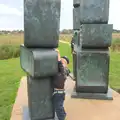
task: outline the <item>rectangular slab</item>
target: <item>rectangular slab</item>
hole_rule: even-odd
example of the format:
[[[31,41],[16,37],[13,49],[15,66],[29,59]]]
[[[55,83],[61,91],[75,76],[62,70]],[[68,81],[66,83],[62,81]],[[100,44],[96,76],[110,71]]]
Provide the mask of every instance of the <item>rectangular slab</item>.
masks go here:
[[[35,120],[50,119],[54,118],[54,112],[55,114],[52,101],[53,87],[52,89],[51,79],[49,78],[41,78],[41,80],[33,78],[29,76],[27,78],[27,85],[28,95],[28,99],[29,111],[31,120]]]
[[[83,93],[77,92],[74,90],[71,96],[73,98],[78,98],[81,99],[79,98],[84,99],[89,99],[102,100],[113,100],[112,91],[113,90],[109,88],[107,93]]]
[[[60,19],[61,1],[59,0],[28,0],[24,0],[24,29],[25,33],[24,38],[24,43],[26,47],[56,47],[58,46],[59,36]]]
[[[113,26],[112,24],[82,24],[80,28],[80,39],[82,47],[95,48],[101,48],[110,47],[111,45],[112,38]]]
[[[79,30],[80,28],[80,6],[76,8],[73,8],[73,29],[75,30]]]
[[[80,5],[80,0],[73,0],[73,6],[75,7],[79,7]]]
[[[81,0],[80,3],[80,20],[81,24],[92,23],[108,23],[109,13],[109,0]]]
[[[77,73],[77,57],[76,53],[73,53],[73,74],[76,81]]]
[[[77,53],[78,58],[77,59],[77,73],[76,90],[77,92],[88,93],[107,93],[108,88],[109,76],[109,59],[110,61],[109,53],[108,49],[92,49],[94,50],[88,49],[82,49],[81,51]]]
[[[21,45],[20,48],[21,53],[20,54],[20,63],[23,70],[27,73],[33,77],[40,77],[51,76],[55,75],[58,71],[58,55],[56,51],[53,50],[55,49],[33,49],[27,48],[23,45]]]

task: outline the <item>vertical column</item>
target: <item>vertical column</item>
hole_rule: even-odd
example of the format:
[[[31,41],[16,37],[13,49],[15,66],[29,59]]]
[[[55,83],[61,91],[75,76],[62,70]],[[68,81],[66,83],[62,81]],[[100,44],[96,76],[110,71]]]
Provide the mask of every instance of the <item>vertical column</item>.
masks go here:
[[[53,120],[55,116],[55,112],[53,108],[52,99],[53,90],[52,83],[52,79],[51,77],[55,75],[58,71],[58,57],[57,52],[53,49],[58,47],[59,39],[59,35],[60,17],[60,13],[61,1],[59,0],[24,0],[24,45],[21,45],[20,48],[21,52],[20,57],[20,61],[22,69],[27,73],[27,78],[28,98],[28,111],[30,112],[25,114],[29,117],[26,119],[24,116],[24,120],[49,120]]]
[[[109,67],[110,61],[109,48],[111,44],[113,25],[109,24],[108,25],[109,7],[109,0],[80,0],[80,15],[79,13],[80,19],[80,34],[79,45],[77,53],[77,58],[76,75],[77,73],[76,82],[76,86],[75,91],[72,96],[73,97],[87,98],[94,99],[105,99],[110,100],[112,99],[112,95],[109,88],[108,89],[109,79]]]
[[[76,70],[78,69],[76,69],[77,63],[77,56],[76,55],[79,43],[79,39],[80,25],[80,0],[73,0],[73,29],[74,33],[73,36],[74,42],[74,46],[73,61],[73,73],[75,81],[76,81],[77,74]]]

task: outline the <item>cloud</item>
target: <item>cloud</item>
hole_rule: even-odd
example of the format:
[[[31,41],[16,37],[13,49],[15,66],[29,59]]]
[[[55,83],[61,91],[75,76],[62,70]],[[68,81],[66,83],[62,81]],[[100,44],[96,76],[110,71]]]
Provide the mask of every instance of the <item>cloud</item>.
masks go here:
[[[0,4],[0,15],[13,15],[22,16],[22,11],[21,13],[18,9],[9,7],[3,4]]]
[[[21,8],[22,9],[23,9],[23,5],[19,7]]]
[[[109,23],[112,24],[113,24],[114,29],[119,29],[120,31],[120,14],[119,16],[120,6],[119,8],[120,4],[120,0],[110,0],[110,4],[109,15]]]
[[[61,12],[60,25],[60,30],[65,29],[63,28],[72,29],[73,27],[73,17],[72,19],[73,15],[73,1],[71,0],[61,0]]]
[[[24,21],[23,18],[24,17],[23,14],[24,11],[23,0],[16,1],[16,0],[9,1],[9,0],[0,0],[0,2],[1,3],[1,1],[4,1],[0,5],[0,28],[11,28],[12,29],[17,28],[21,28],[19,29],[23,28]],[[61,31],[63,29],[67,29],[71,28],[72,30],[73,26],[73,0],[61,0],[61,14],[60,23],[60,27]],[[114,29],[119,29],[120,31],[120,17],[119,13],[120,9],[119,4],[120,6],[120,0],[110,0],[109,19],[109,24],[113,24]]]

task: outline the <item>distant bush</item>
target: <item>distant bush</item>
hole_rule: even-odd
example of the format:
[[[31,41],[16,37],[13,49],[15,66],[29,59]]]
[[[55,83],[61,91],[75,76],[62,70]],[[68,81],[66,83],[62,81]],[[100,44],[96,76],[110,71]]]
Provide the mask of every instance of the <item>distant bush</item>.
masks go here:
[[[11,45],[1,45],[0,48],[0,60],[2,60],[12,58],[16,58],[20,56],[20,50],[19,46]]]
[[[112,43],[111,47],[110,47],[112,51],[120,51],[120,38],[116,38],[118,39],[114,39],[113,38]]]

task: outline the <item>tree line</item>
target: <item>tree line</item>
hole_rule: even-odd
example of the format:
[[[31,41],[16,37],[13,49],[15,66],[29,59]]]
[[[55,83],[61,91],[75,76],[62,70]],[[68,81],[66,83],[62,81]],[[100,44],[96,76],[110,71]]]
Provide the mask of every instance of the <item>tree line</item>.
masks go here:
[[[11,34],[20,33],[24,33],[24,30],[16,30],[10,31],[6,30],[2,30],[1,29],[0,34]],[[73,34],[74,30],[72,29],[64,29],[60,31],[60,34]],[[113,33],[120,33],[120,30],[113,29]]]

